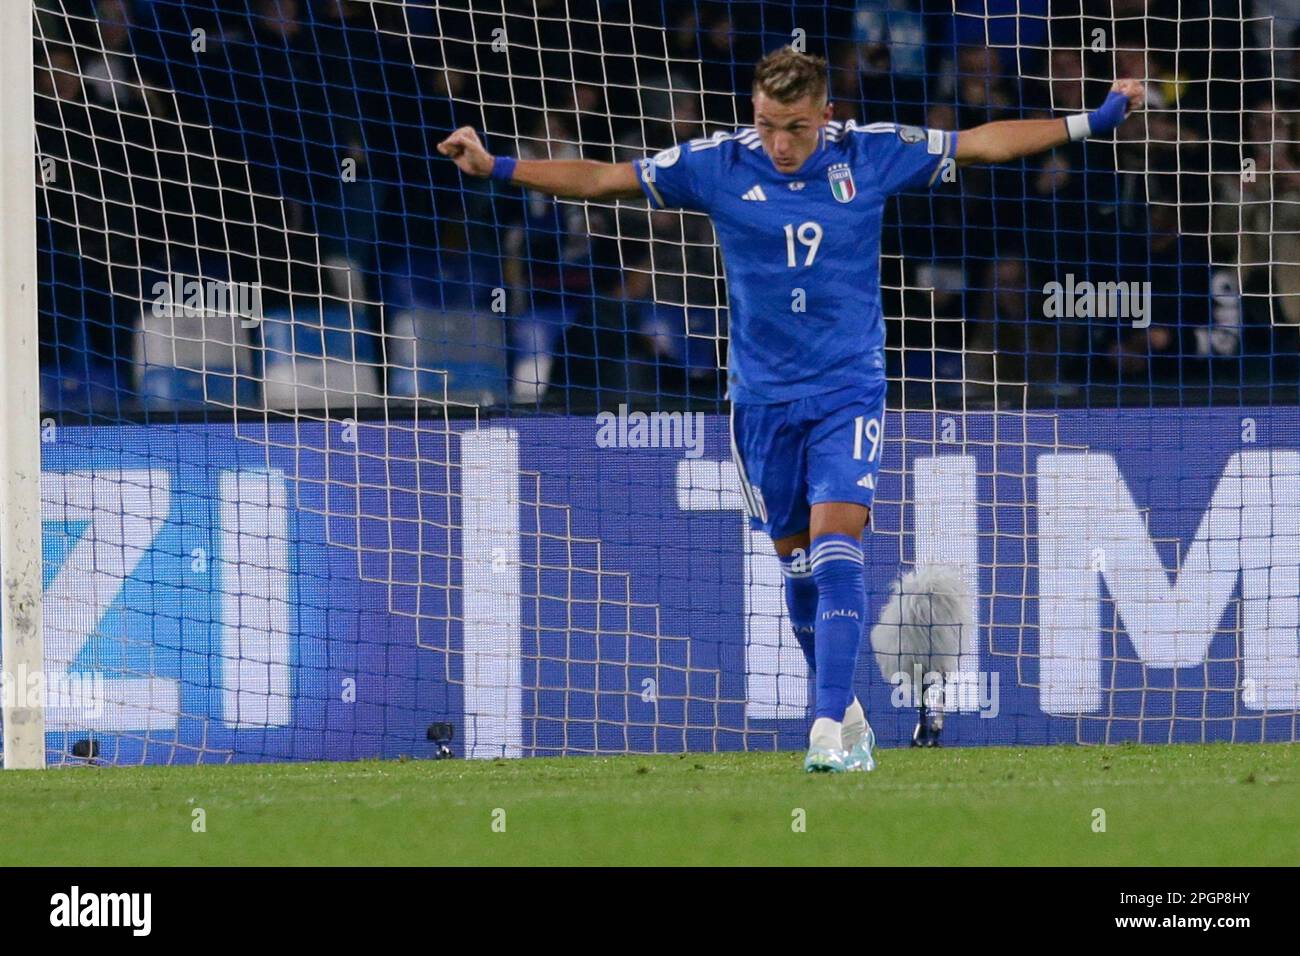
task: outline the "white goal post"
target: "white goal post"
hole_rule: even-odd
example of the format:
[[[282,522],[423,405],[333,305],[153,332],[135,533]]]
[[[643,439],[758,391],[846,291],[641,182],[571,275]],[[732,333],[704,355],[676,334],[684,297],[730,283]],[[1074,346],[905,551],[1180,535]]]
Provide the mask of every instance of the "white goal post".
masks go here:
[[[0,651],[0,667],[3,671],[3,756],[5,769],[41,769],[45,767],[45,718],[43,705],[42,568],[36,234],[33,21],[33,0],[6,0],[0,6],[0,317],[4,355],[0,355],[0,569],[3,575],[3,645]]]

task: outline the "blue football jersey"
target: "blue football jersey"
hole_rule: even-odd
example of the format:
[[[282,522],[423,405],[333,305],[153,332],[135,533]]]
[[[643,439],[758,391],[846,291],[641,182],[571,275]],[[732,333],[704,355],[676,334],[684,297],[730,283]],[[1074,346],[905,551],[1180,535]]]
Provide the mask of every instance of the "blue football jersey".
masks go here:
[[[883,123],[862,124],[832,122],[821,131],[818,148],[796,173],[779,172],[762,149],[757,130],[752,127],[674,146],[636,164],[641,186],[653,207],[698,210],[711,216],[724,261],[730,306],[729,398],[738,403],[786,402],[854,386],[868,386],[883,379],[885,334],[880,293],[880,239],[885,198],[898,191],[932,185],[956,150],[956,133]]]

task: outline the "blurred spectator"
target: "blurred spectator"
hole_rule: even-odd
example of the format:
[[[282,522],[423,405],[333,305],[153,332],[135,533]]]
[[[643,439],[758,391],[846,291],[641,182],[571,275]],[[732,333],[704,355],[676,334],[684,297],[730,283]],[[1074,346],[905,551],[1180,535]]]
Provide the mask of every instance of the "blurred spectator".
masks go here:
[[[867,108],[870,117],[913,125],[919,124],[926,100],[926,33],[923,13],[905,0],[858,0],[854,10],[854,44],[837,60],[834,79],[848,102],[836,115],[841,119],[862,119],[859,102],[882,106],[891,112],[880,116],[879,108]]]
[[[1026,381],[1025,355],[1028,342],[1026,328],[1029,318],[1027,276],[1023,259],[1006,258],[987,264],[988,277],[979,281],[984,291],[974,299],[974,308],[967,324],[966,397],[986,400],[993,399],[1004,406],[1022,397]]]
[[[1058,365],[1058,354],[1080,347],[1077,332],[1069,321],[1044,315],[1041,295],[1031,289],[1025,259],[1013,253],[1006,257],[1001,257],[988,265],[987,291],[976,298],[967,340],[966,397],[995,402],[997,407],[1015,407],[1025,403],[1028,388],[1060,388],[1062,378]]]
[[[961,261],[966,249],[965,216],[962,193],[951,185],[940,183],[930,190],[902,194],[896,199],[898,213],[887,215],[882,244],[883,252],[892,255],[902,254],[915,261],[946,262],[948,268],[956,268],[959,274],[954,281],[965,284],[960,275]],[[955,108],[945,103],[934,103],[929,106],[923,124],[930,128],[948,130],[957,129]],[[957,182],[963,181],[968,167],[955,178]],[[951,283],[938,283],[945,286]]]
[[[594,281],[591,240],[583,205],[556,199],[539,192],[528,191],[523,199],[519,222],[506,235],[505,279],[514,291],[516,305],[510,320],[511,374],[511,400],[520,403],[533,403],[542,400],[550,383],[556,355],[566,329],[573,324],[590,322]],[[572,117],[557,111],[546,112],[520,145],[518,155],[522,158],[580,159]]]
[[[1109,351],[1112,369],[1121,379],[1148,376],[1151,382],[1181,385],[1205,380],[1209,358],[1236,356],[1241,338],[1241,312],[1230,273],[1214,271],[1209,261],[1207,237],[1179,232],[1179,209],[1167,196],[1155,195],[1150,206],[1150,227],[1147,263],[1129,272],[1131,283],[1151,283],[1146,328],[1131,328],[1132,323],[1123,319],[1116,322],[1117,336]]]
[[[923,14],[916,5],[905,0],[857,0],[854,11],[855,38],[866,60],[883,50],[887,55],[888,66],[895,75],[923,82],[926,71],[926,34]]]
[[[1275,110],[1269,100],[1254,102],[1247,112],[1241,166],[1216,176],[1213,230],[1216,263],[1241,266],[1242,292],[1267,306],[1265,322],[1300,325],[1300,113]]]
[[[1051,0],[956,0],[952,3],[954,40],[958,45],[1012,47],[1019,44],[1029,49],[1041,48],[1047,45],[1049,12],[1057,13],[1061,20],[1068,18],[1052,8]]]
[[[1050,55],[1046,102],[1038,104],[1055,112],[1078,112],[1085,108],[1083,90],[1083,67],[1082,54],[1076,49],[1054,49]]]
[[[331,296],[356,305],[378,297],[427,311],[436,297],[501,329],[483,297],[501,284],[502,249],[514,295],[507,321],[515,398],[574,401],[573,356],[589,357],[592,377],[615,381],[630,354],[659,376],[639,387],[655,395],[712,368],[725,346],[720,269],[706,220],[635,210],[567,203],[464,177],[433,154],[436,141],[459,124],[483,129],[490,150],[523,155],[624,160],[749,120],[748,81],[755,48],[795,23],[808,29],[809,50],[829,50],[836,116],[957,129],[1005,118],[1085,111],[1116,72],[1149,80],[1148,110],[1109,139],[1069,145],[1013,165],[963,168],[955,184],[899,197],[888,204],[882,260],[890,347],[910,374],[946,378],[945,357],[966,351],[973,396],[1018,403],[1021,385],[1084,381],[1089,373],[1138,386],[1183,381],[1240,365],[1256,332],[1300,327],[1299,0],[1243,1],[1233,18],[1183,17],[1176,0],[1113,0],[1114,51],[1090,53],[1084,30],[1098,19],[1083,5],[1036,0],[958,0],[957,4],[862,0],[833,4],[810,21],[798,5],[677,2],[633,6],[637,33],[615,18],[577,16],[563,0],[537,0],[530,16],[511,17],[508,58],[488,66],[471,43],[477,14],[456,5],[434,13],[346,0],[270,0],[185,5],[101,0],[41,0],[37,144],[58,178],[41,189],[42,360],[112,365],[122,354],[123,305],[139,311],[141,275],[184,270],[260,280],[270,296]],[[1041,320],[1040,289],[1070,272],[1093,281],[1150,279],[1159,307],[1147,330],[1084,318]],[[190,22],[208,29],[208,48],[199,56],[191,47]],[[1271,54],[1257,31],[1271,23]],[[1252,39],[1238,51],[1233,28]]]
[[[362,129],[353,124],[351,133],[340,134],[339,164],[342,174],[331,177],[322,176],[317,190],[316,228],[321,236],[321,256],[335,269],[352,276],[346,287],[346,293],[351,301],[358,302],[368,299],[367,291],[377,266],[378,213],[384,205],[389,186],[377,178],[369,162],[369,151],[364,148]],[[339,126],[352,125],[340,121]]]
[[[729,5],[725,8],[714,9],[703,17],[700,44],[700,81],[704,102],[703,114],[707,123],[725,126],[736,126],[737,114],[746,115],[742,104],[737,104],[735,95],[747,97],[750,90],[738,87],[736,53],[733,49],[733,35]]]
[[[92,102],[128,112],[141,112],[145,106],[145,88],[140,75],[139,68],[131,50],[129,8],[125,0],[99,0],[96,6],[98,25],[98,37],[91,50],[84,52],[82,66],[86,88]]]
[[[1251,32],[1250,41],[1255,49],[1276,52],[1273,62],[1277,77],[1300,82],[1300,0],[1261,0],[1260,6],[1267,6],[1248,21]]]
[[[1019,104],[1019,96],[1015,85],[1002,71],[997,51],[987,47],[964,47],[959,50],[955,70],[955,93],[958,111],[957,120],[959,129],[968,129],[993,121],[1016,118]]]
[[[967,250],[974,260],[985,260],[990,253],[1000,256],[1003,245],[1023,248],[1024,206],[1024,162],[1003,166],[976,165],[964,167],[959,175],[965,228],[979,230],[982,241]],[[986,123],[1015,118],[1019,115],[1019,90],[1017,85],[1001,73],[1001,62],[996,51],[983,47],[966,47],[957,51],[954,75],[950,79],[955,111],[950,117],[942,111],[928,120],[928,125],[937,126],[940,122],[953,124],[942,128],[969,129]]]
[[[717,368],[718,316],[726,301],[720,261],[715,246],[712,227],[705,217],[658,210],[649,214],[649,233],[645,231],[646,214],[630,210],[620,218],[620,232],[627,240],[625,296],[639,307],[635,327],[652,362],[681,370],[688,378],[701,379],[713,376]]]

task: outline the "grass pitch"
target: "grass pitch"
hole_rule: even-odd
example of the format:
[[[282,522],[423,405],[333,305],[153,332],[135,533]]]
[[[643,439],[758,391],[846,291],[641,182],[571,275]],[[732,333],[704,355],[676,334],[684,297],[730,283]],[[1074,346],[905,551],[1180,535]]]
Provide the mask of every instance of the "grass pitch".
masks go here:
[[[0,773],[0,865],[261,865],[662,864],[1185,865],[1295,865],[1300,862],[1300,746],[1219,744],[1198,746],[1041,747],[883,751],[872,774],[805,775],[797,753],[477,761],[412,761],[187,767],[78,768]],[[200,809],[206,832],[194,832]]]

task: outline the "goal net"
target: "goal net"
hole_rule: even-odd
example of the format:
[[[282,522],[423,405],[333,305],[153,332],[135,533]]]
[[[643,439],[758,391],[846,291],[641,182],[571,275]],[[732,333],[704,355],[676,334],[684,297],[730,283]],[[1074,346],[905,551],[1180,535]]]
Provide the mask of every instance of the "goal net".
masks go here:
[[[462,174],[435,147],[455,127],[474,126],[494,154],[623,162],[749,124],[752,64],[783,43],[827,57],[835,120],[950,129],[1095,109],[1117,75],[1144,81],[1148,106],[1116,134],[1000,166],[966,166],[888,204],[881,257],[889,386],[881,478],[867,538],[868,633],[896,655],[906,596],[939,573],[958,582],[955,619],[920,622],[957,640],[926,657],[949,744],[1296,739],[1300,696],[1300,58],[1296,4],[1017,0],[631,3],[594,0],[35,0],[33,26],[40,363],[46,761],[58,764],[434,756],[443,742],[465,757],[791,748],[804,744],[812,688],[786,616],[771,543],[748,528],[726,422],[727,290],[709,219],[628,202],[567,202]],[[905,745],[918,718],[906,676],[865,637],[856,690],[883,745]]]

